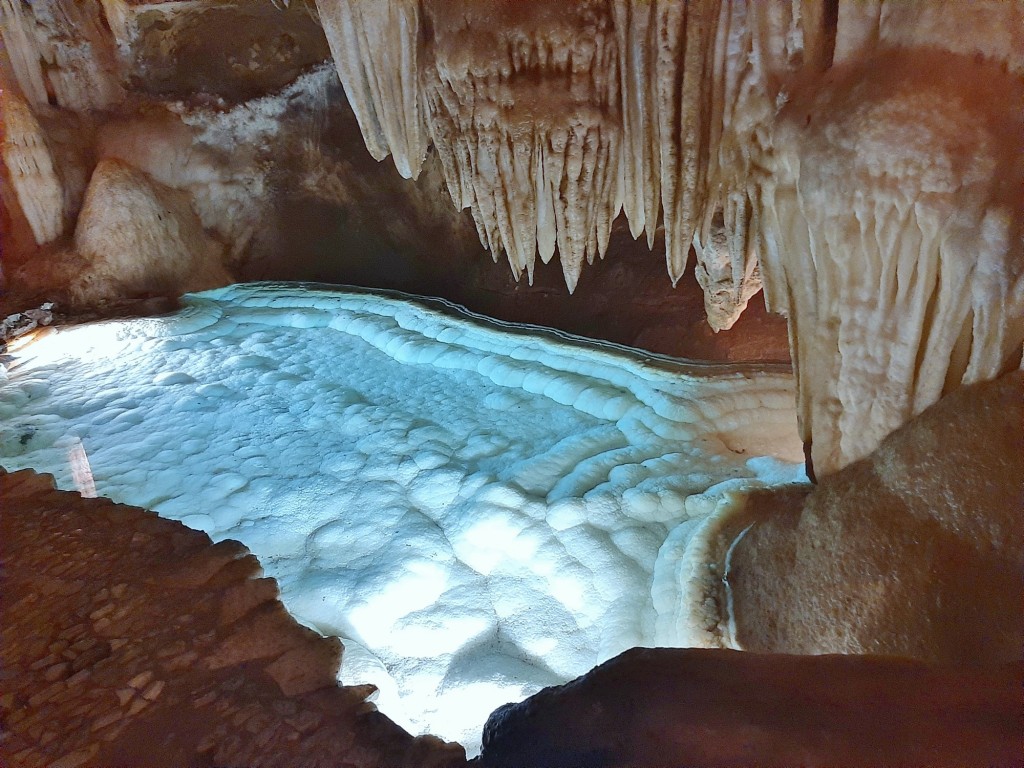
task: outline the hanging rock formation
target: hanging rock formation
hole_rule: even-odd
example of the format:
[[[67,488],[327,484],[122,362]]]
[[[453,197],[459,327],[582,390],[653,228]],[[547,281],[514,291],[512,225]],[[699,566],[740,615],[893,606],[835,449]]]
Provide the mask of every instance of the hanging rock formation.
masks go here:
[[[471,209],[480,237],[495,259],[504,250],[514,275],[532,277],[537,255],[547,264],[557,249],[569,292],[575,289],[582,266],[605,254],[613,220],[624,209],[635,237],[645,232],[651,245],[663,210],[669,273],[674,283],[684,274],[695,232],[707,246],[697,249],[714,328],[728,328],[760,286],[753,252],[750,207],[742,177],[732,166],[746,162],[737,133],[749,129],[751,110],[763,119],[774,99],[767,89],[765,63],[800,55],[798,50],[774,51],[778,39],[800,38],[799,20],[784,9],[706,0],[699,2],[507,2],[435,1],[367,4],[346,0],[317,0],[342,80],[359,118],[368,150],[379,160],[392,151],[401,175],[415,177],[423,151],[424,121],[440,157],[454,205]],[[712,214],[722,205],[729,263],[723,264],[721,248],[711,246]],[[752,31],[747,14],[754,16],[766,32]]]
[[[103,7],[97,2],[78,2],[74,0],[34,0],[30,5],[18,0],[0,0],[0,37],[8,53],[15,76],[27,100],[34,106],[52,104],[76,111],[110,108],[125,97],[119,81],[119,66]]]
[[[957,387],[991,378],[1020,365],[1024,326],[1024,164],[1022,160],[1024,83],[993,62],[967,60],[941,52],[892,50],[863,61],[840,65],[801,88],[781,113],[775,133],[775,173],[762,184],[763,208],[768,219],[762,258],[768,304],[790,316],[792,349],[800,387],[800,415],[805,441],[813,439],[814,466],[828,473],[868,454],[887,434]]]
[[[21,210],[28,222],[37,244],[48,243],[61,235],[64,229],[64,195],[62,185],[55,171],[53,158],[41,126],[24,100],[8,90],[0,92],[0,115],[2,119],[2,159]]]
[[[767,308],[788,315],[803,437],[818,473],[824,476],[871,452],[885,435],[960,385],[993,377],[1019,366],[1024,338],[1024,208],[1020,102],[1024,96],[1024,3],[993,0],[969,4],[868,2],[750,2],[742,0],[532,0],[310,0],[306,4],[243,0],[221,5],[110,0],[1,1],[2,73],[29,108],[11,107],[4,164],[38,243],[54,241],[77,214],[79,188],[33,124],[33,113],[45,129],[69,113],[99,127],[92,157],[117,157],[190,195],[204,226],[228,245],[231,264],[278,245],[269,213],[285,175],[271,146],[296,108],[312,109],[325,88],[314,78],[276,98],[252,99],[330,52],[372,157],[392,156],[401,175],[413,179],[438,161],[455,208],[470,209],[480,240],[495,259],[504,251],[516,280],[557,256],[571,293],[585,265],[605,256],[617,215],[624,211],[633,237],[663,235],[670,279],[679,281],[693,248],[709,324],[716,330],[731,327],[764,283]],[[126,85],[151,94],[182,96],[202,87],[209,104],[167,104],[122,122],[102,116],[125,102]],[[332,187],[321,162],[320,197],[349,194]],[[227,29],[238,30],[237,49],[222,42]],[[316,129],[304,140],[316,154]]]
[[[375,159],[381,160],[391,154],[402,177],[413,179],[418,177],[428,145],[418,88],[419,0],[397,0],[385,3],[367,3],[356,0],[340,0],[320,7],[320,16],[350,104],[357,118],[369,151]]]
[[[572,331],[615,324],[612,304],[646,318],[658,310],[649,278],[621,279],[636,264],[625,235],[665,250],[670,285],[680,282],[693,251],[708,324],[717,332],[732,327],[762,286],[768,309],[787,315],[802,438],[823,484],[762,494],[690,497],[697,520],[672,532],[653,589],[659,641],[670,644],[806,653],[887,653],[955,663],[1019,659],[1021,628],[1020,425],[1024,285],[1024,1],[763,0],[0,0],[0,214],[3,293],[34,280],[43,297],[85,305],[266,277],[358,282],[442,294],[456,271],[484,295],[522,288],[476,272],[477,238],[496,261],[504,252],[516,280],[537,281],[538,315],[504,314],[505,319],[538,321],[575,314]],[[593,299],[582,268],[611,253],[616,274]],[[546,267],[557,255],[572,300],[556,292]],[[675,317],[643,329],[680,333]],[[727,750],[748,732],[739,727],[722,741]],[[371,163],[392,156],[397,172]],[[360,133],[369,152],[350,152]]]
[[[1019,365],[1024,334],[1021,118],[1024,5],[1006,2],[965,9],[928,5],[924,21],[886,2],[872,4],[692,2],[420,2],[361,4],[345,0],[318,0],[333,51],[348,51],[337,67],[346,88],[367,115],[361,121],[368,148],[380,159],[392,144],[403,175],[415,175],[415,161],[407,147],[422,147],[422,115],[439,154],[455,206],[471,208],[482,241],[495,257],[503,249],[517,278],[558,251],[568,288],[573,291],[583,264],[605,254],[612,220],[624,209],[634,236],[653,236],[662,213],[670,278],[681,278],[693,242],[709,320],[714,328],[729,328],[765,279],[769,308],[788,314],[798,376],[801,429],[819,473],[828,474],[869,453],[885,435],[956,386],[992,377]],[[384,42],[364,51],[367,38]]]

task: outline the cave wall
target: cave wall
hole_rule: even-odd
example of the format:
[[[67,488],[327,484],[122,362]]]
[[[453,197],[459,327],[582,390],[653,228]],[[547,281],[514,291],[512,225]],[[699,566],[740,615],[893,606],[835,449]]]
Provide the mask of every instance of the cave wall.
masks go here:
[[[0,170],[4,211],[2,268],[7,279],[3,302],[6,313],[53,299],[70,311],[109,307],[121,300],[205,287],[186,258],[149,280],[123,280],[76,248],[78,217],[96,164],[113,158],[144,173],[150,182],[183,192],[219,253],[207,272],[222,270],[233,280],[286,279],[353,284],[441,296],[502,319],[545,325],[671,355],[700,359],[787,361],[784,319],[768,315],[761,301],[735,332],[716,334],[704,323],[699,288],[691,276],[675,289],[656,266],[664,255],[663,237],[656,238],[653,254],[628,236],[623,221],[616,224],[608,266],[587,273],[578,293],[570,298],[555,267],[537,269],[535,286],[494,265],[478,239],[471,214],[453,207],[437,150],[426,149],[417,181],[405,182],[390,163],[379,163],[366,153],[358,124],[331,63],[328,42],[311,2],[279,7],[263,0],[237,0],[221,3],[97,3],[89,34],[103,36],[103,47],[86,46],[58,55],[53,40],[69,22],[61,2],[3,7],[4,50],[22,51],[21,60],[37,57],[48,65],[21,77],[8,65],[3,70],[5,162]],[[71,74],[95,66],[114,73],[118,85],[103,96],[71,93]],[[24,212],[39,209],[52,220],[35,233]],[[15,119],[21,114],[35,122],[29,131]],[[184,253],[181,241],[168,250]]]
[[[817,472],[826,475],[870,453],[888,433],[954,389],[1017,368],[1024,345],[1024,171],[1019,104],[1024,97],[1024,2],[923,3],[919,15],[896,3],[588,0],[584,2],[435,2],[431,0],[180,3],[48,0],[31,4],[3,3],[5,200],[11,230],[3,266],[11,296],[93,305],[116,296],[191,290],[205,285],[183,261],[174,278],[92,292],[70,289],[75,280],[101,284],[106,273],[78,250],[77,218],[96,162],[113,157],[186,196],[229,276],[327,279],[438,294],[505,318],[550,324],[671,354],[710,359],[784,360],[783,323],[763,310],[785,314],[797,381],[800,431]],[[627,230],[667,265],[668,282],[654,278]],[[571,300],[553,300],[555,254]],[[487,256],[507,258],[508,270],[487,271]],[[711,335],[697,319],[698,286]],[[24,217],[37,247],[16,232]]]

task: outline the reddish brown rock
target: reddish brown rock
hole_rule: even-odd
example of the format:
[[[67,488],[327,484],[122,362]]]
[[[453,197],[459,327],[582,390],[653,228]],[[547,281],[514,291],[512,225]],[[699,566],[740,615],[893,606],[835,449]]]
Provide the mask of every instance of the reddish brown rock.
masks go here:
[[[496,710],[487,723],[480,762],[482,768],[533,766],[700,766],[704,768],[763,766],[931,766],[1019,766],[1024,755],[1020,737],[1024,724],[1021,707],[1022,665],[970,669],[939,667],[888,658],[828,656],[806,657],[767,655],[718,650],[632,649],[565,686],[546,689],[522,703]]]
[[[336,678],[341,649],[337,638],[324,638],[297,624],[284,610],[271,580],[259,579],[259,564],[238,542],[224,541],[213,547],[207,535],[136,508],[55,490],[50,476],[25,471],[0,475],[0,558],[4,566],[0,574],[0,666],[5,677],[0,702],[4,734],[0,744],[0,764],[13,766],[72,765],[135,766],[254,765],[457,765],[465,762],[462,748],[430,738],[413,738],[368,704],[369,687],[338,687]]]
[[[1020,660],[1024,643],[1024,439],[1024,372],[1016,372],[993,381],[958,390],[888,437],[872,455],[823,480],[814,492],[768,491],[754,493],[733,527],[738,530],[755,523],[734,549],[727,578],[732,590],[737,643],[746,650],[790,653],[886,653],[945,663],[989,664]]]

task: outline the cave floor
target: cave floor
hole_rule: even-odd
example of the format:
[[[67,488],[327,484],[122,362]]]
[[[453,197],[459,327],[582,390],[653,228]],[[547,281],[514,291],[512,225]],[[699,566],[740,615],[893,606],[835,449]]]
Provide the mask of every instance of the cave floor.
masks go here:
[[[23,766],[367,766],[450,766],[466,764],[463,748],[428,737],[412,738],[367,702],[368,688],[336,685],[340,645],[296,624],[277,599],[277,583],[261,577],[260,562],[236,541],[213,544],[207,535],[139,508],[56,489],[51,475],[0,472],[0,765]],[[550,764],[671,764],[734,765],[741,745],[773,764],[1018,765],[1020,668],[953,670],[869,657],[779,657],[679,649],[633,650],[575,683],[546,691],[524,710],[532,716],[507,718],[480,765],[505,765]],[[606,717],[621,726],[639,714],[646,727],[624,730],[578,714],[600,701]],[[591,748],[610,739],[619,745],[601,759]],[[895,724],[902,735],[893,740],[878,735]],[[643,691],[644,706],[637,711],[636,691]]]
[[[52,476],[26,471],[0,474],[0,607],[4,619],[0,637],[0,715],[0,764],[24,766],[133,765],[450,765],[464,762],[463,748],[428,737],[414,739],[365,702],[369,689],[336,685],[340,645],[296,624],[277,599],[276,582],[261,578],[259,562],[235,541],[213,544],[207,535],[141,509],[54,489]]]

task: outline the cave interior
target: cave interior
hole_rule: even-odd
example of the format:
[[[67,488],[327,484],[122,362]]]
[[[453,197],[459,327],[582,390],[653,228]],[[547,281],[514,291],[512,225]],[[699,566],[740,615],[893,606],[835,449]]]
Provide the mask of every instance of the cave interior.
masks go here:
[[[491,765],[1020,765],[1024,655],[1024,2],[919,0],[0,0],[0,389],[4,631],[1,757],[12,765],[216,764]],[[128,581],[65,574],[80,554],[34,543],[84,537],[85,522],[161,542],[132,555],[108,536],[107,568]],[[177,648],[165,685],[126,654],[143,640],[111,635],[110,616],[143,616],[152,604]],[[163,590],[179,579],[199,607],[183,620]],[[110,706],[79,703],[83,669]],[[82,622],[62,624],[72,602],[89,592]]]

